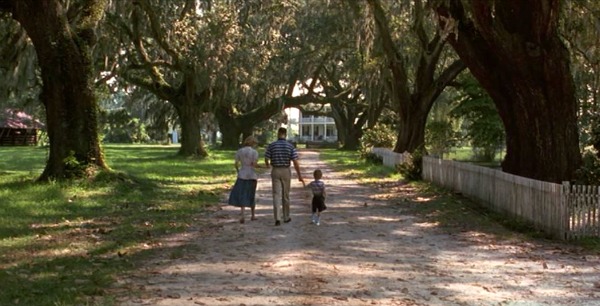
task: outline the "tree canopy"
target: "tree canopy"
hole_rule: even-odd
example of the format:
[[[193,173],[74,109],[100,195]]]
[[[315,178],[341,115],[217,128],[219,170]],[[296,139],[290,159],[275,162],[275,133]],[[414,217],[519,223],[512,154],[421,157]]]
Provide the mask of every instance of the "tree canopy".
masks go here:
[[[242,134],[249,135],[264,122],[280,117],[284,107],[299,107],[307,113],[325,111],[334,118],[344,149],[358,149],[360,136],[382,120],[382,114],[391,110],[396,136],[395,151],[413,151],[426,145],[425,131],[433,105],[451,85],[460,87],[476,101],[476,91],[456,78],[462,73],[474,75],[494,103],[493,107],[479,105],[478,111],[497,112],[503,124],[475,120],[467,103],[453,113],[471,122],[473,142],[477,131],[502,128],[506,136],[506,153],[502,166],[508,172],[549,181],[569,180],[581,162],[578,137],[581,131],[582,143],[592,143],[598,121],[598,37],[596,28],[598,4],[591,0],[563,3],[557,0],[536,0],[521,2],[495,0],[339,1],[316,0],[246,1],[147,0],[126,1],[66,0],[14,1],[0,0],[0,36],[4,41],[0,49],[0,94],[3,107],[35,103],[38,90],[46,115],[51,152],[44,178],[65,177],[92,167],[105,168],[97,130],[99,109],[117,100],[120,108],[109,115],[120,120],[136,117],[152,121],[151,137],[163,139],[169,126],[182,126],[181,155],[207,155],[201,132],[220,127],[223,147],[236,148]]]

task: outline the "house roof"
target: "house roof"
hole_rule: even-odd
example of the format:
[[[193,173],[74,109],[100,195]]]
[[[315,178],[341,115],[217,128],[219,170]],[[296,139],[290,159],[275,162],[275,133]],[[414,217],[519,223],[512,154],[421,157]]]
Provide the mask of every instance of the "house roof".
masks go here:
[[[38,120],[35,119],[30,115],[20,110],[14,109],[5,109],[0,112],[0,128],[33,128],[37,129],[41,128],[45,125]]]

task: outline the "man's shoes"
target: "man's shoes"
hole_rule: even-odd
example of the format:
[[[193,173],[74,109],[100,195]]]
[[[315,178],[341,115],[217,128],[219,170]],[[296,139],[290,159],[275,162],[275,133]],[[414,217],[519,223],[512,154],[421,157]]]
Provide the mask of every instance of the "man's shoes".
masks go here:
[[[275,223],[275,226],[280,226],[281,224],[281,223],[278,219]]]
[[[284,223],[288,223],[292,221],[291,218],[286,219],[288,220],[284,220]]]

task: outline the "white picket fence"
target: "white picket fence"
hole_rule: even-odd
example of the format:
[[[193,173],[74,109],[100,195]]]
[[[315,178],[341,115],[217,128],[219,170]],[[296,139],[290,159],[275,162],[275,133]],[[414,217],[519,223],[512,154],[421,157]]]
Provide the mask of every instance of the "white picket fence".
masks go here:
[[[518,217],[530,222],[538,229],[560,239],[575,239],[583,237],[600,237],[600,188],[596,186],[572,186],[567,182],[559,184],[535,180],[506,173],[498,170],[466,163],[425,156],[423,160],[423,179],[462,194],[467,197],[474,199],[495,211]],[[374,148],[372,152],[383,158],[385,165],[395,167],[396,164],[405,160],[405,156],[388,149]]]
[[[371,152],[382,158],[383,162],[384,165],[390,167],[395,167],[395,165],[404,163],[405,159],[405,158],[404,154],[400,154],[392,151],[391,149],[385,148],[378,148],[374,147],[376,148],[372,148]]]
[[[578,185],[571,185],[565,181],[563,188],[565,196],[565,200],[569,213],[567,239],[587,237],[600,237],[600,186]]]

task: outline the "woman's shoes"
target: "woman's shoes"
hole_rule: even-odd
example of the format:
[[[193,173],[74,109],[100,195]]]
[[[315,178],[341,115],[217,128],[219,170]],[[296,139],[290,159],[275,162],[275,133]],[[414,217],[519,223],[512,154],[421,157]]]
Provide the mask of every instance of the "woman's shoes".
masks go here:
[[[253,221],[258,219],[254,216],[252,216],[251,219]]]
[[[245,219],[243,217],[240,219],[240,223],[243,224],[245,223]]]

